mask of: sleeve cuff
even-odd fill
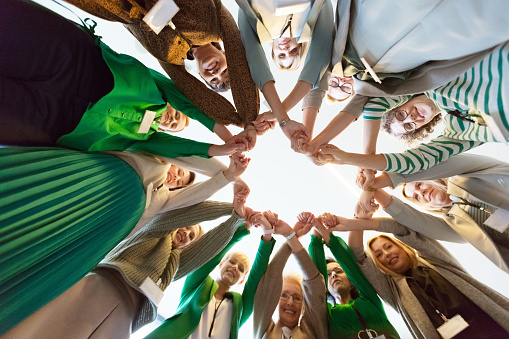
[[[401,200],[393,196],[391,204],[385,208],[384,207],[384,211],[388,213],[389,215],[394,216],[398,215],[403,212],[405,205]]]
[[[399,185],[405,183],[406,183],[406,178],[402,175],[398,173],[390,172],[386,172],[386,173],[389,177],[391,180],[393,184],[391,187],[391,189],[393,189]]]

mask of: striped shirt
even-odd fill
[[[430,99],[442,110],[447,111],[460,110],[478,122],[465,121],[447,113],[444,118],[444,131],[439,137],[427,143],[401,153],[394,153],[384,154],[387,161],[387,167],[384,171],[402,173],[407,174],[425,170],[452,156],[480,145],[485,142],[492,142],[503,141],[496,138],[480,117],[481,112],[496,118],[500,121],[497,125],[505,135],[509,135],[509,116],[505,107],[509,104],[509,86],[501,81],[503,74],[509,74],[509,41],[497,47],[480,62],[461,76],[445,85],[434,90],[423,93]],[[363,114],[365,119],[380,119],[386,112],[407,102],[411,97],[410,95],[382,98],[371,98],[365,106]]]

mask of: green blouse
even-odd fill
[[[333,255],[345,272],[349,280],[356,288],[360,295],[357,299],[353,300],[348,304],[334,306],[328,303],[329,315],[329,338],[334,338],[336,339],[357,337],[358,332],[363,329],[361,324],[352,306],[362,315],[368,325],[369,329],[375,330],[378,334],[385,334],[388,339],[388,334],[399,339],[399,335],[387,318],[383,305],[376,292],[372,286],[362,273],[351,250],[344,242],[341,238],[334,236],[331,232],[328,246]],[[323,246],[324,242],[320,239],[312,235],[309,247],[309,253],[315,264],[324,277],[326,282],[328,280],[325,254]]]
[[[156,120],[165,111],[167,102],[175,108],[191,118],[199,121],[210,130],[213,130],[215,122],[192,104],[177,88],[172,80],[153,70],[146,67],[136,59],[130,56],[116,53],[96,37],[96,43],[101,47],[103,58],[114,76],[114,87],[112,91],[95,103],[91,103],[74,131],[59,138],[58,145],[85,151],[123,151],[127,149],[138,150],[170,158],[196,155],[206,158],[210,144],[182,138],[157,131],[159,124]],[[155,112],[155,117],[147,133],[138,133],[140,125],[147,110]]]

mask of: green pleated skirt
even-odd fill
[[[141,217],[145,206],[145,194],[141,180],[132,167],[122,160],[111,155],[100,153],[90,153],[58,148],[34,148],[14,147],[0,149],[0,334],[4,333],[15,325],[73,285],[83,277],[116,245],[129,234]]]

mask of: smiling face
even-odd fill
[[[177,132],[183,130],[188,124],[188,119],[185,115],[178,111],[169,104],[167,104],[167,109],[163,113],[160,120],[159,129],[165,132]]]
[[[175,234],[173,239],[172,241],[172,245],[173,249],[177,249],[182,248],[189,245],[192,241],[196,240],[198,236],[201,232],[200,231],[200,226],[198,225],[192,225],[194,226],[190,226],[183,228],[179,228]]]
[[[280,66],[284,69],[288,69],[292,66],[299,54],[301,46],[301,44],[297,43],[296,38],[279,38],[273,40],[272,51]]]
[[[345,273],[341,267],[337,262],[331,262],[327,264],[328,284],[328,289],[330,294],[335,297],[338,296],[342,293],[347,292],[349,293],[352,288],[352,285]]]
[[[409,101],[395,109],[395,117],[391,123],[391,129],[396,135],[411,132],[429,123],[440,111],[433,101],[424,95],[420,95],[410,99]]]
[[[402,275],[412,267],[412,261],[406,252],[400,247],[393,242],[388,239],[384,237],[378,237],[371,243],[370,248],[373,254],[382,265],[389,270]]]
[[[195,54],[195,58],[199,74],[212,88],[219,88],[229,81],[229,75],[224,51],[219,50],[212,45],[208,44],[204,50],[199,53]]]
[[[285,279],[283,285],[281,296],[279,302],[279,323],[281,326],[285,326],[291,329],[298,325],[298,324],[302,310],[303,300],[302,288],[295,280]]]
[[[163,184],[168,188],[172,189],[177,188],[184,187],[188,185],[191,179],[191,174],[188,170],[182,169],[174,165],[171,165],[167,173],[166,179]]]
[[[226,258],[225,258],[221,264],[221,268],[220,275],[221,281],[230,287],[241,281],[248,269],[249,263],[249,259],[244,254],[240,253],[233,253]]]
[[[354,92],[353,85],[354,87],[354,79],[351,77],[343,77],[343,78],[332,75],[329,80],[329,85],[327,93],[330,97],[338,101],[342,101],[348,99]]]
[[[452,201],[449,196],[449,195],[445,189],[427,181],[417,181],[415,182],[411,182],[406,184],[403,191],[405,196],[411,198],[424,207],[433,208],[438,209],[436,208],[448,207],[452,206]]]

